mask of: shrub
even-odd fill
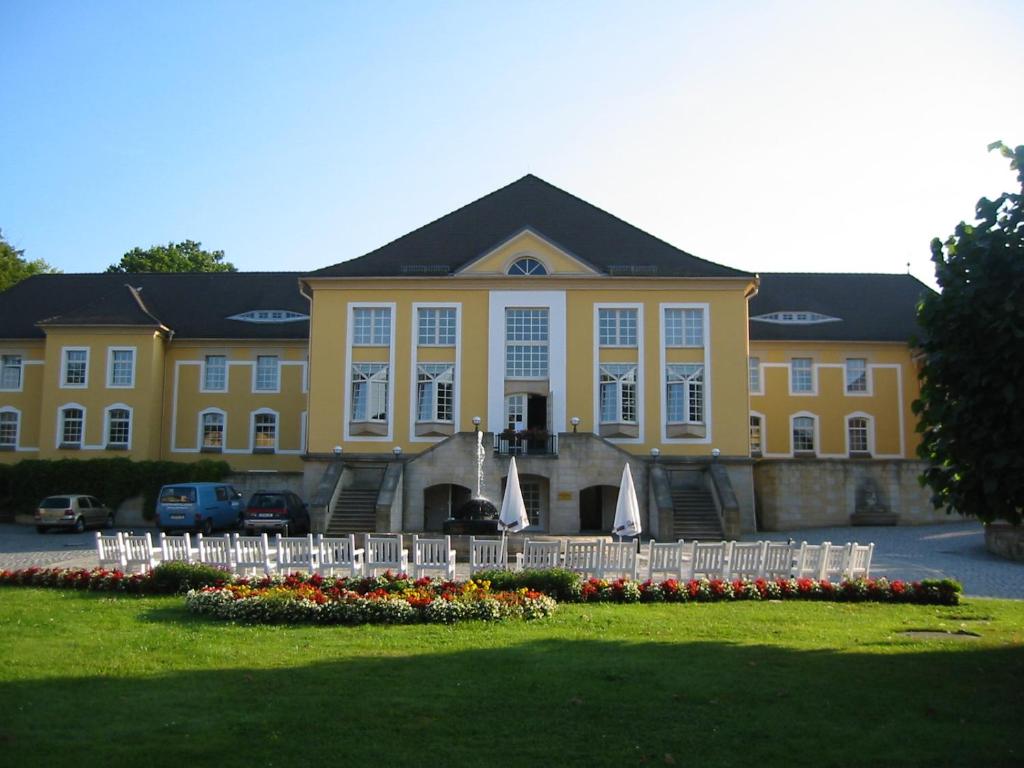
[[[489,581],[495,590],[511,590],[526,589],[546,594],[561,602],[575,602],[580,600],[582,583],[579,575],[568,570],[556,568],[552,569],[517,571],[490,570],[478,572],[473,578],[477,581]]]
[[[179,562],[168,562],[158,566],[150,573],[152,592],[163,594],[177,594],[204,587],[221,585],[230,582],[233,578],[231,573],[208,565]]]

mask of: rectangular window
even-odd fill
[[[514,394],[506,397],[505,402],[505,406],[506,424],[508,429],[517,431],[525,429],[526,419],[526,394]]]
[[[64,408],[61,413],[61,447],[80,447],[82,442],[83,430],[84,414],[82,410],[78,408]]]
[[[846,392],[851,393],[863,393],[868,391],[867,382],[867,359],[851,358],[846,360],[845,374]]]
[[[815,449],[814,432],[814,419],[811,417],[795,417],[793,420],[793,448],[794,452],[813,452]]]
[[[134,387],[134,376],[135,368],[134,349],[120,349],[112,348],[109,354],[108,387]]]
[[[506,309],[506,377],[513,378],[543,379],[548,377],[548,309]]]
[[[0,449],[4,449],[8,450],[16,448],[17,444],[19,413],[12,411],[4,411],[0,413]]]
[[[209,451],[218,451],[223,450],[224,440],[224,415],[220,413],[212,412],[203,414],[202,421],[202,449]]]
[[[757,416],[750,416],[749,422],[750,449],[752,454],[762,454],[762,432],[761,417]]]
[[[794,393],[813,393],[813,362],[811,358],[793,358],[791,361],[791,391]]]
[[[205,357],[203,389],[207,391],[225,391],[227,388],[227,358],[223,355],[208,355]]]
[[[279,361],[277,356],[257,356],[254,391],[277,391],[279,387]]]
[[[541,494],[540,484],[535,481],[525,480],[521,482],[521,491],[528,518],[531,526],[539,526],[540,522]]]
[[[637,423],[636,396],[636,366],[628,364],[605,364],[600,367],[600,380],[599,384],[600,400],[600,419],[602,423]]]
[[[253,427],[254,431],[254,451],[265,452],[273,451],[276,446],[276,431],[277,415],[268,413],[256,413],[254,417]]]
[[[454,346],[456,341],[456,312],[454,308],[418,308],[418,344],[424,346]]]
[[[0,355],[0,389],[7,390],[17,390],[21,388],[22,366],[22,356],[14,354]]]
[[[87,385],[88,365],[88,350],[82,349],[66,349],[64,352],[64,359],[63,386],[76,387],[83,387]]]
[[[623,347],[637,347],[637,311],[633,309],[600,308],[598,311],[599,339],[600,346]]]
[[[670,308],[665,310],[665,346],[690,347],[700,347],[704,345],[704,314],[702,309],[690,309]]]
[[[354,308],[353,313],[353,345],[361,345],[386,346],[390,344],[391,324],[391,310],[388,306],[381,308]]]
[[[129,442],[131,413],[127,409],[119,408],[113,408],[108,411],[107,438],[107,446],[127,447]]]
[[[704,423],[704,366],[695,364],[667,365],[667,422],[672,423]]]
[[[454,366],[446,363],[437,364],[419,364],[417,376],[417,420],[424,422],[453,422],[453,392]]]
[[[351,420],[356,421],[386,422],[388,418],[388,365],[379,363],[360,363],[352,367],[352,401]]]
[[[749,391],[752,395],[761,393],[761,374],[760,361],[759,357],[749,357]]]
[[[848,420],[849,449],[851,453],[869,453],[868,432],[868,420],[863,417],[853,417]]]

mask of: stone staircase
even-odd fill
[[[378,490],[373,488],[351,488],[342,491],[339,495],[331,514],[327,528],[326,535],[331,536],[353,533],[373,532],[376,528],[376,503],[378,495]]]
[[[706,488],[672,488],[673,518],[673,536],[677,539],[709,541],[719,541],[724,537],[720,519],[717,512],[711,492]]]

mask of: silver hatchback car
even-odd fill
[[[34,515],[37,531],[42,534],[51,528],[68,528],[81,533],[88,526],[112,528],[114,524],[114,513],[94,497],[80,494],[64,494],[47,497],[40,502]]]

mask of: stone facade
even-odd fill
[[[929,491],[918,483],[918,478],[926,465],[922,462],[907,460],[763,460],[756,463],[754,469],[754,482],[759,530],[780,531],[804,528],[849,525],[854,513],[894,514],[900,524],[919,524],[941,522],[954,518],[932,507]]]

